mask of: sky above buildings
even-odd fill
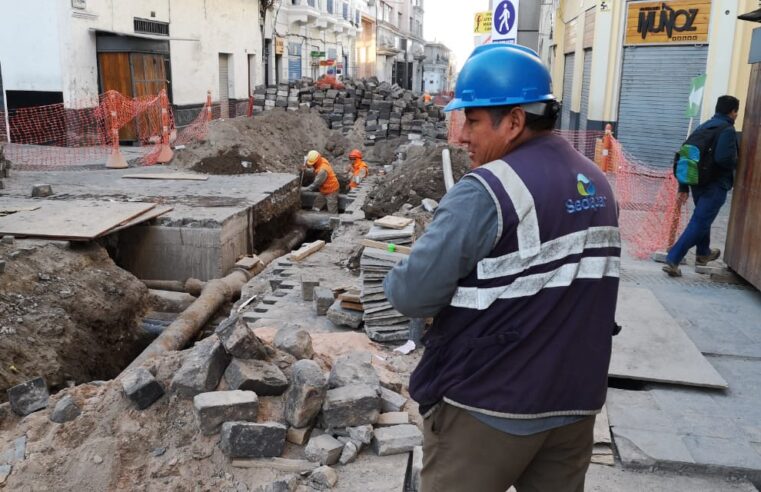
[[[473,31],[474,17],[476,13],[489,10],[489,0],[427,0],[424,4],[425,9],[424,30],[425,40],[441,42],[451,49],[456,59],[458,70],[472,51],[474,47],[474,36]]]

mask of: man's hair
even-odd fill
[[[716,112],[721,114],[728,115],[734,111],[739,111],[740,100],[730,95],[725,95],[718,98],[715,110]]]
[[[531,130],[537,132],[550,130],[554,130],[560,111],[560,105],[555,101],[548,101],[544,114],[542,115],[526,112],[526,127]],[[483,108],[488,111],[493,127],[496,128],[500,125],[502,121],[513,109],[520,105],[511,105],[507,106],[500,106]]]

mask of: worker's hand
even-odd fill
[[[312,191],[310,189],[310,187],[306,187],[302,186],[301,189],[302,194],[304,192]]]
[[[353,179],[356,184],[360,184],[361,182],[361,178],[359,176],[355,176]]]
[[[679,192],[677,196],[677,203],[679,207],[682,207],[687,202],[689,195],[689,193],[685,192]]]

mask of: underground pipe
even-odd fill
[[[161,280],[141,280],[149,289],[188,293],[194,296],[199,296],[206,282],[194,278],[190,278],[185,281]]]
[[[127,367],[125,371],[138,367],[150,357],[169,351],[179,350],[187,346],[214,314],[225,302],[230,301],[239,296],[242,288],[252,277],[262,272],[267,265],[276,259],[289,253],[305,240],[307,229],[299,228],[293,230],[278,240],[268,249],[259,255],[260,262],[250,270],[236,269],[223,278],[211,280],[205,283],[197,299],[182,313]]]
[[[447,193],[454,185],[454,181],[451,163],[451,157],[449,149],[443,149],[442,152],[442,166],[444,178],[445,186]]]

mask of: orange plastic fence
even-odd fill
[[[625,247],[631,255],[643,259],[656,251],[665,251],[672,245],[686,223],[688,212],[688,207],[680,208],[677,203],[678,185],[670,169],[656,168],[647,165],[626,152],[618,141],[612,137],[609,128],[607,132],[555,130],[555,133],[564,137],[579,151],[594,161],[606,174],[615,191],[620,213],[619,219],[622,237],[625,241]],[[449,141],[451,145],[461,145],[462,129],[464,122],[464,112],[456,111],[449,114]]]

